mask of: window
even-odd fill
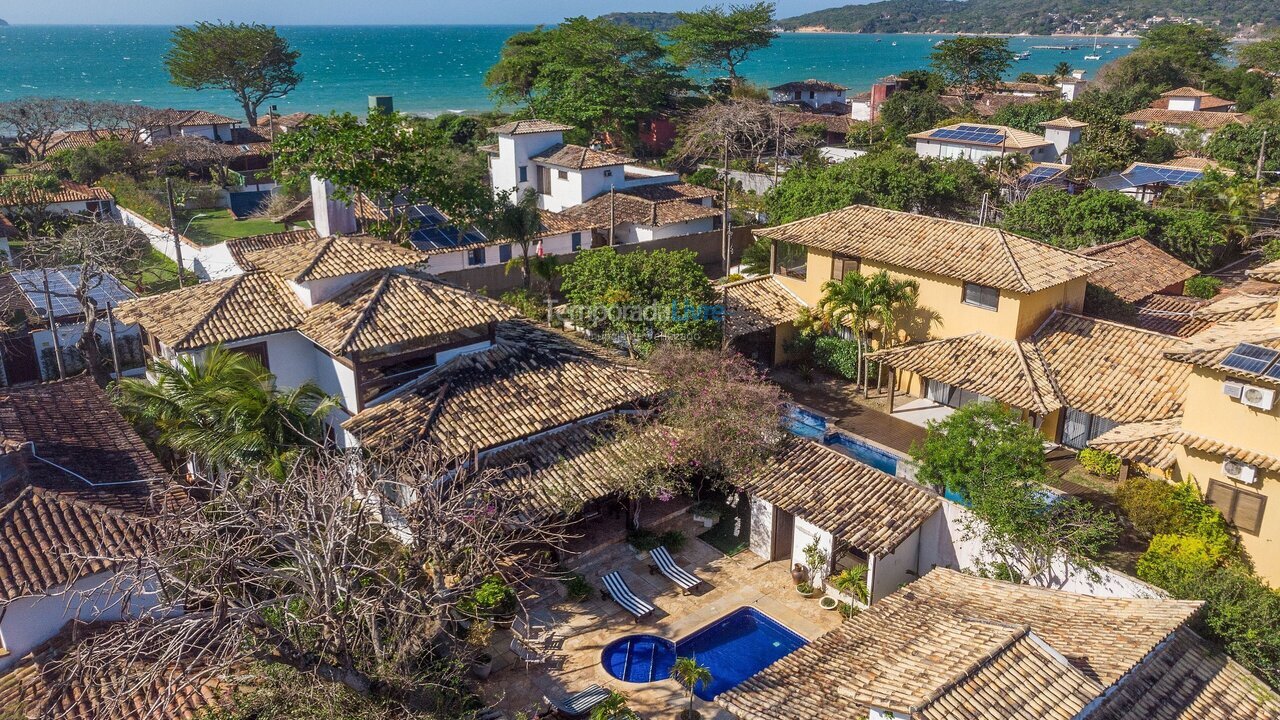
[[[580,250],[582,245],[582,235],[579,231],[571,234],[571,249],[576,252]]]
[[[1267,497],[1217,480],[1210,480],[1205,500],[1220,510],[1226,520],[1242,531],[1256,535],[1260,532]]]
[[[518,167],[519,181],[520,183],[528,182],[528,167],[523,165]]]
[[[603,176],[606,177],[612,177],[613,175],[613,170],[611,169],[605,169],[603,172]]]
[[[794,99],[798,101],[802,99],[802,91],[797,90],[794,94]]]
[[[468,266],[481,265],[485,263],[485,247],[479,247],[467,250],[467,256],[466,261]]]
[[[999,299],[999,289],[967,282],[963,286],[963,303],[991,310],[997,310]]]
[[[842,280],[847,274],[858,274],[860,270],[860,258],[836,254],[833,255],[832,274],[832,279],[837,281]]]
[[[568,180],[568,172],[562,169],[557,171],[557,175],[558,179],[563,180]]]
[[[813,91],[809,91],[809,99],[815,99],[815,92]]]
[[[1106,418],[1067,407],[1063,413],[1062,444],[1077,450],[1086,447],[1088,442],[1115,427],[1118,424]]]
[[[551,195],[550,168],[543,166],[537,166],[538,178],[538,189],[541,194],[546,195]]]
[[[504,244],[499,246],[499,261],[504,263],[510,260],[512,256],[512,248],[511,244]]]
[[[957,386],[931,379],[926,379],[925,388],[927,398],[941,405],[958,408],[970,403],[987,401],[991,398]]]
[[[268,351],[266,341],[233,347],[228,349],[233,351],[253,358],[259,361],[266,369],[270,370]]]

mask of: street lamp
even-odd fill
[[[181,234],[185,236],[187,231],[194,220],[200,218],[205,217],[209,217],[211,214],[203,213],[199,213],[190,217],[188,221]]]

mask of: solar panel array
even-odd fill
[[[81,314],[81,307],[74,294],[81,276],[79,267],[72,267],[47,271],[50,303],[53,307],[55,318]],[[46,316],[45,270],[18,270],[11,274],[31,305],[40,316]],[[101,309],[118,306],[123,301],[135,298],[135,294],[110,275],[103,275],[98,280],[97,284],[89,289],[89,294]]]
[[[1241,343],[1234,348],[1222,362],[1223,366],[1246,373],[1280,379],[1280,364],[1275,363],[1280,356],[1280,351],[1275,350],[1247,343]]]
[[[1189,169],[1146,165],[1138,165],[1130,172],[1124,175],[1135,185],[1143,185],[1157,183],[1161,183],[1176,187],[1183,186],[1203,177],[1203,171]]]
[[[1057,178],[1065,172],[1062,168],[1058,168],[1046,166],[1038,166],[1021,178],[1022,183],[1028,185],[1036,185]]]
[[[473,227],[460,235],[456,226],[452,225],[436,210],[429,206],[417,206],[408,210],[416,222],[416,227],[410,235],[409,240],[419,250],[428,250],[461,247],[477,244],[487,243],[488,239],[477,229]]]
[[[992,145],[1002,144],[1004,136],[1001,130],[993,128],[970,125],[960,125],[954,128],[949,128],[934,130],[929,137],[936,139],[941,139]]]

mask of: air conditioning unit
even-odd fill
[[[1247,406],[1263,410],[1269,410],[1273,407],[1275,400],[1275,390],[1269,388],[1265,388],[1253,386],[1245,386],[1241,395],[1241,402]]]
[[[1222,391],[1224,395],[1236,399],[1240,399],[1245,386],[1241,383],[1232,381],[1225,381],[1222,386]]]
[[[1257,468],[1253,466],[1231,458],[1227,458],[1223,463],[1222,470],[1225,476],[1231,479],[1247,484],[1252,484],[1256,482]]]

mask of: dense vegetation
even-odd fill
[[[1267,0],[1117,0],[1103,6],[1089,0],[969,0],[963,3],[944,0],[886,0],[879,2],[830,8],[779,20],[779,25],[788,30],[804,27],[822,27],[834,31],[873,33],[923,32],[974,32],[1051,34],[1057,32],[1105,32],[1117,27],[1127,27],[1154,16],[1190,16],[1227,28],[1262,23],[1273,25],[1280,22],[1280,6]]]

